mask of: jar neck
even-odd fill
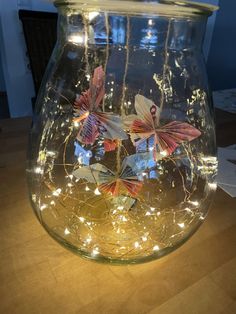
[[[207,20],[207,16],[181,17],[175,17],[142,15],[123,15],[114,13],[98,12],[85,12],[60,10],[59,12],[58,31],[58,38],[60,43],[69,42],[76,45],[86,46],[95,45],[119,45],[123,46],[127,45],[127,37],[129,45],[137,49],[151,49],[155,50],[164,49],[176,51],[187,50],[201,51]]]

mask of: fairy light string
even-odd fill
[[[67,160],[67,156],[71,156],[78,129],[84,122],[79,120],[76,125],[73,121],[63,141],[62,156],[62,162],[54,156],[42,158],[40,166],[48,171],[34,170],[42,180],[40,203],[41,214],[44,219],[52,220],[52,214],[56,214],[55,230],[67,241],[75,243],[80,249],[95,258],[100,255],[112,258],[129,259],[155,254],[164,249],[172,246],[179,241],[184,233],[188,233],[192,224],[198,224],[199,220],[204,219],[204,209],[200,210],[200,204],[194,198],[195,192],[193,187],[195,180],[190,187],[186,187],[186,174],[184,169],[188,167],[181,162],[185,155],[190,165],[190,176],[194,178],[194,165],[197,159],[191,151],[191,145],[182,142],[180,152],[165,156],[157,162],[152,171],[158,172],[156,165],[160,166],[159,178],[151,179],[144,168],[143,184],[142,188],[137,195],[131,195],[126,191],[114,196],[99,189],[99,183],[93,171],[89,161],[90,172],[93,178],[91,182],[85,177],[78,179],[73,174],[78,169],[85,169],[84,161],[78,160],[71,162]],[[184,199],[178,206],[174,205],[160,206],[165,193],[177,193],[180,189],[171,183],[165,188],[164,178],[169,172],[173,183],[181,182],[184,194]],[[128,70],[129,58],[130,21],[127,16],[126,57],[123,79],[120,111],[122,121],[126,116],[124,105],[126,89],[126,79]],[[169,21],[165,46],[165,59],[163,67],[162,79],[157,75],[153,77],[161,90],[160,105],[160,113],[163,108],[165,94],[164,87],[168,66],[168,40],[170,33],[170,23]],[[116,176],[120,173],[122,166],[121,155],[124,151],[124,158],[129,157],[129,153],[122,144],[122,139],[118,139],[116,149],[116,161],[117,165]],[[83,150],[90,149],[93,154],[98,147],[97,141],[102,141],[98,136],[93,143],[88,144],[79,143]],[[106,16],[107,42],[105,69],[107,68],[109,37],[108,21]],[[45,151],[44,147],[48,139],[48,130],[45,130],[41,146],[42,151]],[[102,98],[102,112],[105,113],[105,97]],[[105,152],[105,156],[114,156],[114,151],[110,152]],[[85,39],[85,55],[89,54],[86,40]],[[150,139],[147,139],[146,151],[150,145]],[[60,173],[61,180],[56,182]],[[157,188],[163,191],[158,193]],[[87,67],[87,73],[91,73]]]

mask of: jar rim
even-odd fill
[[[184,0],[148,0],[146,1],[140,0],[80,0],[53,0],[55,7],[65,6],[69,6],[72,8],[78,8],[82,11],[102,11],[102,10],[110,12],[131,12],[134,14],[144,14],[144,13],[152,15],[175,15],[179,16],[186,15],[205,15],[210,16],[213,12],[218,10],[220,8],[215,5],[199,2]]]

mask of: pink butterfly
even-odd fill
[[[132,164],[130,164],[130,157],[126,157],[122,163],[121,170],[117,173],[113,172],[105,166],[99,163],[92,164],[92,165],[79,168],[74,171],[73,174],[77,179],[84,179],[91,183],[96,184],[100,192],[107,193],[116,196],[126,191],[133,196],[137,195],[142,187],[143,183],[138,176],[138,175],[132,168]]]
[[[131,139],[135,146],[139,146],[143,141],[148,140],[153,143],[153,148],[154,157],[156,160],[157,149],[164,155],[168,155],[172,154],[175,150],[182,142],[187,141],[191,141],[201,135],[200,131],[186,122],[174,121],[170,122],[165,125],[161,126],[160,123],[160,108],[157,106],[150,100],[141,95],[135,95],[135,108],[138,115],[133,115],[127,118],[125,123],[129,125]]]
[[[104,112],[100,109],[105,95],[105,74],[101,65],[100,67],[95,68],[93,76],[91,80],[89,89],[76,98],[74,104],[75,116],[74,121],[80,123],[77,138],[80,141],[85,144],[93,144],[97,138],[100,134],[104,137],[112,140],[115,139],[126,139],[127,137],[126,133],[123,131],[121,118],[119,116],[109,112],[109,113]]]

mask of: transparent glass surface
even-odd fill
[[[142,2],[131,2],[137,6],[142,6],[142,14],[133,13],[126,6],[126,11],[112,9],[112,0],[108,11],[98,7],[94,10],[78,7],[74,4],[63,5],[58,1],[59,9],[58,39],[39,93],[31,134],[27,171],[31,202],[38,219],[51,236],[63,245],[79,255],[96,260],[113,263],[138,263],[158,258],[172,251],[186,241],[197,229],[205,218],[216,187],[215,180],[217,165],[213,114],[204,61],[201,48],[208,14],[193,13],[162,14],[156,10],[153,14],[147,13]]]

